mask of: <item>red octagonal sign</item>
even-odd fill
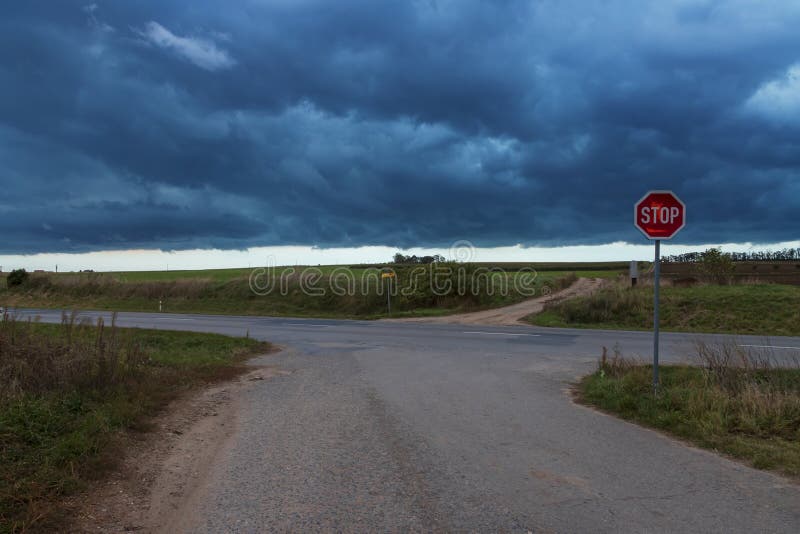
[[[685,226],[686,210],[684,203],[671,191],[651,191],[635,204],[634,224],[648,238],[654,240],[669,240]]]

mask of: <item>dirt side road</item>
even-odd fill
[[[394,319],[384,319],[388,321],[449,324],[467,324],[504,326],[521,324],[521,319],[529,315],[541,312],[547,303],[580,296],[587,296],[598,290],[604,284],[602,279],[579,278],[572,286],[559,292],[530,299],[510,306],[470,313],[452,315],[437,317],[429,317]]]

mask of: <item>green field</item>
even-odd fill
[[[193,270],[117,271],[90,273],[46,273],[47,276],[68,278],[78,276],[88,276],[92,274],[96,276],[108,277],[121,282],[138,282],[192,280],[196,279],[221,282],[248,278],[256,266],[252,268],[236,268]],[[628,270],[628,262],[541,262],[535,263],[513,262],[500,262],[498,263],[476,263],[471,265],[488,268],[497,268],[510,272],[518,271],[523,268],[531,268],[541,273],[556,272],[560,273],[577,272],[584,277],[613,277]],[[358,274],[368,269],[394,268],[400,270],[408,269],[409,265],[387,263],[383,264],[298,266],[287,266],[275,267],[280,271],[291,269],[298,271],[312,267],[320,269],[325,275],[336,269],[347,269]],[[0,273],[0,277],[5,277],[6,273]]]
[[[233,280],[239,278],[247,278],[252,269],[244,268],[238,268],[234,269],[183,270],[163,271],[133,271],[101,273],[113,277],[122,282],[163,281],[168,281],[198,279],[222,282]]]
[[[115,328],[109,325],[100,328],[67,320],[61,325],[47,325],[15,321],[6,317],[0,323],[0,533],[64,529],[62,499],[85,487],[88,482],[114,467],[119,456],[122,432],[144,430],[147,419],[179,394],[207,382],[233,376],[245,368],[239,363],[250,355],[268,352],[270,345],[249,339],[207,334]]]
[[[800,477],[800,368],[773,368],[762,355],[744,352],[740,347],[728,345],[705,345],[698,348],[700,367],[678,366],[661,366],[660,371],[661,383],[658,396],[652,393],[652,366],[616,358],[602,361],[597,372],[584,378],[577,386],[578,400],[629,420],[664,431],[690,441],[696,445],[738,458],[757,468],[773,470],[789,476]]]
[[[319,267],[279,267],[271,273],[276,281],[275,289],[266,294],[255,294],[249,283],[250,269],[108,273],[34,273],[24,285],[0,290],[0,304],[9,307],[37,307],[131,311],[158,311],[160,306],[166,312],[375,319],[387,316],[386,299],[379,270],[375,267],[359,266],[323,266]],[[439,315],[474,311],[516,303],[532,296],[515,290],[515,283],[523,282],[537,297],[546,289],[556,291],[575,278],[574,271],[580,276],[613,278],[619,275],[618,264],[588,264],[593,270],[564,271],[560,270],[542,270],[532,274],[519,269],[530,268],[531,264],[497,264],[498,272],[491,271],[487,264],[444,264],[433,268],[429,266],[389,265],[397,274],[392,304],[392,317]],[[445,292],[433,290],[440,283],[453,289]],[[333,282],[349,289],[339,293],[333,290]],[[305,283],[312,278],[303,278],[310,272],[315,276],[313,284]],[[323,288],[323,295],[306,290]],[[544,269],[560,266],[548,263]],[[285,287],[280,286],[279,281],[284,279]]]
[[[800,335],[800,286],[774,284],[750,285],[701,285],[693,287],[663,287],[661,293],[660,324],[663,329],[672,331],[791,336]],[[632,288],[615,285],[588,297],[572,299],[548,306],[541,314],[526,319],[533,324],[542,326],[640,330],[651,329],[653,313],[653,287]]]

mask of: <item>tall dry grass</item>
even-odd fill
[[[116,315],[112,316],[112,323],[108,328],[100,318],[95,325],[85,321],[78,321],[75,314],[64,314],[57,335],[43,336],[34,327],[32,320],[21,321],[4,312],[0,325],[0,400],[7,400],[22,396],[73,390],[111,388],[135,378],[147,361],[147,356],[138,345],[120,335],[115,323]]]
[[[767,351],[738,344],[733,340],[716,343],[701,342],[697,345],[695,365],[663,365],[660,370],[660,387],[655,395],[652,388],[652,366],[624,357],[617,351],[610,357],[605,350],[597,372],[584,378],[579,385],[578,399],[621,416],[671,433],[691,441],[699,446],[722,452],[747,461],[757,468],[771,469],[793,476],[800,476],[800,366],[795,358],[777,357]]]
[[[744,347],[733,340],[714,343],[702,341],[696,342],[696,358],[702,369],[707,389],[707,398],[719,404],[719,410],[731,418],[731,425],[737,431],[753,435],[779,437],[796,440],[800,439],[800,360],[794,355],[784,355],[779,358],[771,348]]]

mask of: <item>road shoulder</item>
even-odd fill
[[[87,492],[72,499],[67,505],[75,512],[74,532],[121,532],[125,531],[168,532],[185,531],[191,516],[181,511],[191,509],[193,503],[202,498],[208,473],[216,460],[235,436],[241,395],[256,384],[283,373],[275,366],[260,366],[234,379],[194,392],[171,403],[166,410],[152,421],[148,431],[126,437],[125,457],[121,460],[121,468]]]

